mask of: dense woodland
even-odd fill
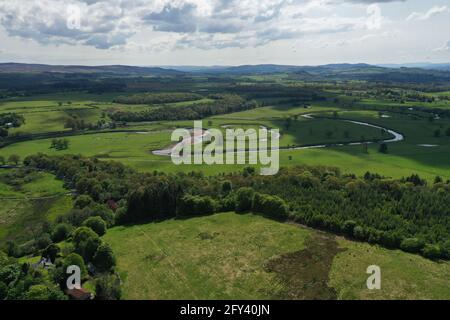
[[[175,106],[171,107],[166,106],[162,107],[151,108],[145,111],[140,112],[124,111],[117,111],[109,115],[115,121],[137,122],[144,121],[179,120],[194,120],[220,114],[224,114],[256,108],[258,105],[256,101],[248,101],[238,95],[224,94],[215,94],[208,97],[215,100],[214,101],[197,103],[183,107],[179,107]]]
[[[171,93],[146,93],[136,94],[128,96],[120,96],[113,100],[115,103],[130,104],[154,104],[173,103],[178,102],[198,100],[203,98],[201,95],[192,93],[176,92]]]
[[[102,218],[112,224],[135,223],[225,211],[256,212],[277,219],[290,219],[306,225],[344,235],[359,240],[421,254],[432,259],[450,259],[450,183],[437,177],[434,185],[428,185],[416,175],[398,181],[387,179],[375,174],[368,173],[362,178],[351,175],[342,175],[336,168],[308,167],[283,168],[275,177],[256,176],[254,168],[249,167],[240,173],[205,178],[201,173],[181,174],[168,174],[157,172],[150,174],[142,174],[115,162],[104,162],[78,156],[50,157],[43,154],[26,158],[24,162],[27,166],[51,171],[66,182],[68,188],[75,188],[79,195],[87,195],[98,206],[106,206],[114,211],[114,215],[102,213]],[[87,213],[80,209],[76,209],[60,220],[79,226],[82,220],[93,214],[91,208]]]

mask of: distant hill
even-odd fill
[[[432,70],[450,71],[450,63],[433,63],[421,62],[423,63],[418,63],[398,64],[392,64],[378,65],[382,67],[393,68],[403,68],[401,67],[408,68],[418,68]]]
[[[98,73],[121,75],[172,75],[183,74],[183,72],[159,67],[143,67],[119,65],[99,66],[62,65],[29,64],[15,63],[0,63],[0,73],[65,73],[88,74],[100,74]]]
[[[423,83],[450,83],[450,64],[439,64],[422,67],[407,67],[400,65],[392,65],[378,66],[361,63],[357,64],[332,64],[317,66],[303,66],[268,64],[232,66],[183,66],[145,67],[118,65],[100,66],[58,65],[3,63],[0,67],[0,74],[38,74],[57,75],[62,74],[124,76],[162,76],[195,75],[234,76],[257,75],[286,74],[293,79],[321,81],[328,80],[354,80],[400,82]]]

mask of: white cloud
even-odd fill
[[[116,49],[134,48],[138,50],[153,48],[186,47],[202,48],[249,47],[263,45],[279,40],[300,38],[306,35],[346,32],[354,30],[380,30],[385,20],[379,3],[395,2],[395,0],[20,0],[0,0],[0,24],[9,36],[31,39],[41,44],[63,44],[88,46],[100,49]],[[67,22],[69,18],[68,10],[69,6],[78,6],[81,12],[79,28],[72,28]],[[356,9],[349,15],[334,13],[343,4]],[[149,39],[144,43],[137,44],[135,37],[144,34]]]
[[[447,6],[435,6],[431,8],[426,12],[414,12],[409,15],[406,19],[408,21],[418,20],[421,21],[427,20],[439,14],[443,13],[450,12],[450,11]]]

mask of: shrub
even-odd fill
[[[216,205],[214,200],[208,196],[199,196],[185,195],[180,201],[177,212],[179,216],[185,216],[204,215],[211,214],[215,212]]]
[[[366,231],[363,227],[359,226],[355,226],[353,230],[353,237],[356,239],[364,241],[367,240],[368,236],[367,232]]]
[[[351,220],[348,220],[344,222],[342,226],[342,232],[349,236],[353,236],[354,229],[356,226],[357,225],[355,221]]]
[[[404,251],[412,253],[418,253],[423,249],[425,245],[424,241],[421,240],[416,238],[407,238],[402,241],[400,245],[400,248]]]
[[[422,251],[423,256],[429,259],[434,260],[438,259],[442,257],[442,253],[440,247],[436,245],[426,244]]]
[[[277,196],[273,196],[257,193],[255,193],[253,200],[253,211],[257,212],[262,213],[269,216],[279,218],[284,218],[288,216],[289,211],[288,207],[283,199],[282,199]]]

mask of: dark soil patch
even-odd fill
[[[273,294],[273,299],[312,300],[333,300],[337,298],[337,294],[335,290],[328,286],[329,274],[335,255],[344,250],[339,248],[334,236],[323,233],[314,232],[306,241],[306,249],[300,251],[288,253],[269,260],[265,266],[266,272],[275,272],[280,283],[281,289]]]

